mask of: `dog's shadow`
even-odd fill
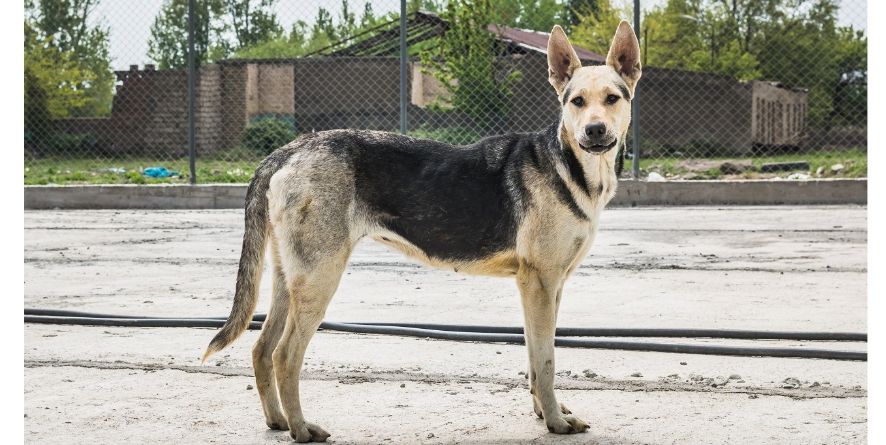
[[[632,441],[621,438],[588,432],[578,434],[560,435],[549,433],[530,438],[524,437],[507,438],[503,437],[495,438],[473,439],[469,437],[457,438],[444,438],[389,440],[378,438],[372,438],[352,440],[348,438],[340,438],[330,437],[326,443],[340,445],[417,444],[452,444],[475,445],[500,445],[523,444],[546,444],[567,445],[571,444],[594,445],[652,445],[651,442]],[[288,433],[284,431],[265,430],[263,443],[294,443]]]

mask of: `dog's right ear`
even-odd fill
[[[556,91],[558,95],[562,94],[565,87],[571,78],[573,73],[576,69],[581,67],[581,62],[577,54],[560,26],[555,25],[552,30],[549,38],[547,50],[549,77],[549,81]]]
[[[639,43],[635,33],[628,22],[623,20],[619,25],[617,29],[607,56],[607,65],[611,66],[623,79],[627,84],[633,94],[637,83],[641,75],[641,67]]]

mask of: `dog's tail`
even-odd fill
[[[211,341],[202,358],[203,363],[213,354],[221,350],[233,342],[249,327],[258,299],[258,289],[260,283],[269,228],[268,219],[268,205],[267,192],[273,171],[269,172],[266,164],[258,168],[247,190],[245,210],[245,229],[233,303],[230,315],[223,326]]]

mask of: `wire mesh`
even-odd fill
[[[862,0],[648,0],[641,2],[640,36],[644,70],[638,93],[641,177],[655,179],[862,177],[867,175],[867,68],[866,3]],[[194,9],[196,178],[199,183],[247,182],[261,158],[302,133],[340,128],[400,130],[399,1],[196,0]],[[25,0],[25,184],[188,182],[187,39],[188,0],[119,1],[99,0]],[[584,65],[601,64],[618,20],[632,18],[632,3],[613,0],[467,0],[453,1],[407,1],[407,126],[409,134],[463,145],[493,134],[539,130],[559,120],[559,103],[547,79],[546,35],[554,24],[564,25]]]

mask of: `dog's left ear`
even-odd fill
[[[606,63],[618,72],[625,81],[633,94],[633,92],[641,75],[640,51],[638,39],[628,22],[623,20],[618,27],[614,37],[608,54]]]
[[[564,31],[559,25],[555,25],[552,30],[549,38],[547,52],[549,76],[549,81],[556,91],[558,95],[562,94],[565,87],[568,83],[576,69],[581,67],[581,62],[576,52],[568,40]]]

